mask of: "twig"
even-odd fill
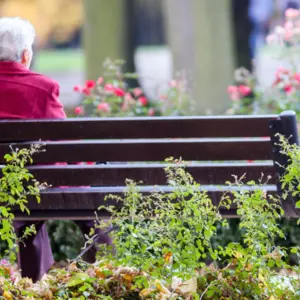
[[[75,261],[77,261],[83,256],[98,242],[99,234],[98,234],[93,237],[93,242],[90,243],[89,246],[86,247],[77,257]],[[110,228],[104,232],[104,235],[106,235],[110,233],[111,232],[116,229],[116,227],[112,227]]]

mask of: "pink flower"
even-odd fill
[[[87,88],[90,89],[94,88],[96,84],[94,80],[87,80],[86,83],[85,82]]]
[[[169,81],[169,86],[172,88],[176,88],[178,84],[178,81],[174,80],[170,80],[172,81]]]
[[[0,261],[0,265],[8,265],[8,261],[5,259],[1,259]]]
[[[116,96],[123,97],[125,94],[124,90],[120,88],[116,87],[118,88],[115,88],[114,93]]]
[[[240,96],[239,90],[237,86],[229,86],[227,89],[228,95],[229,93],[230,98],[232,101],[236,101],[240,100],[241,97]]]
[[[290,8],[286,10],[285,13],[285,17],[289,19],[293,19],[299,16],[299,10],[291,8]]]
[[[96,82],[98,85],[101,85],[104,81],[103,77],[99,77]]]
[[[85,88],[81,91],[87,96],[90,96],[91,94],[91,90],[89,88]]]
[[[162,100],[167,100],[168,98],[168,96],[166,95],[159,95],[159,99]]]
[[[293,36],[293,32],[290,30],[286,30],[284,34],[284,37],[285,41],[290,41],[291,40]]]
[[[154,116],[155,114],[155,110],[152,108],[151,107],[148,111],[148,116]]]
[[[238,92],[238,88],[235,86],[228,86],[227,91],[228,95],[229,94],[237,93]]]
[[[104,87],[104,88],[106,92],[110,92],[110,93],[114,92],[115,88],[112,84],[106,84]]]
[[[137,97],[141,96],[143,93],[142,89],[140,88],[135,88],[133,91],[134,96]]]
[[[247,163],[253,163],[253,160],[247,160]]]
[[[290,94],[293,93],[294,89],[292,85],[290,84],[288,84],[283,87],[285,88],[283,88],[286,93],[286,94]]]
[[[267,36],[266,39],[267,44],[271,44],[276,41],[277,37],[276,39],[276,35],[272,34],[271,34]]]
[[[281,67],[279,67],[276,72],[276,74],[288,74],[290,72],[287,68]]]
[[[100,103],[97,107],[99,111],[104,112],[106,113],[110,111],[110,107],[108,103],[104,102],[102,103]]]
[[[294,78],[297,82],[298,83],[300,84],[300,73],[295,73],[294,76]]]
[[[129,101],[133,100],[133,98],[131,94],[130,93],[126,93],[124,97],[125,100]]]
[[[86,162],[86,165],[95,165],[95,162]]]
[[[75,106],[74,112],[76,115],[80,115],[83,114],[84,110],[82,106],[77,106],[76,108]]]
[[[285,21],[284,27],[286,30],[290,30],[293,29],[293,23],[291,21],[287,21],[286,23]]]
[[[276,70],[275,75],[275,80],[273,84],[274,85],[276,85],[281,82],[283,77],[287,75],[289,75],[290,71],[288,69],[281,67],[280,67]]]
[[[243,96],[244,96],[244,97],[249,95],[251,92],[251,88],[248,86],[244,85],[240,85],[238,88],[239,93]]]
[[[76,92],[82,92],[82,88],[78,85],[77,85],[73,87],[73,91]]]
[[[139,103],[144,106],[146,106],[148,102],[147,98],[144,96],[142,96],[138,98]]]

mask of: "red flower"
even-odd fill
[[[253,160],[247,160],[247,163],[253,163]]]
[[[78,85],[77,85],[73,87],[73,91],[76,92],[82,92],[82,88]]]
[[[148,111],[148,116],[154,116],[155,114],[155,110],[152,108],[151,107]]]
[[[142,96],[138,98],[139,103],[144,106],[146,106],[148,102],[147,98],[144,96]]]
[[[104,81],[103,77],[99,77],[97,80],[97,84],[100,85],[101,85]]]
[[[84,110],[82,106],[77,106],[76,108],[75,106],[74,112],[76,115],[80,115],[83,114]]]
[[[102,103],[101,103],[97,106],[98,110],[104,112],[108,112],[110,111],[110,107],[108,103],[104,102]]]
[[[294,76],[294,78],[297,82],[298,83],[300,84],[300,73],[295,73]]]
[[[125,93],[123,90],[124,89],[119,88],[115,88],[114,93],[115,95],[120,97],[124,97]]]
[[[244,96],[244,97],[249,95],[251,92],[251,88],[248,86],[244,85],[240,85],[238,88],[239,93],[243,96]]]
[[[288,94],[291,94],[294,90],[293,86],[290,84],[286,84],[288,85],[285,85],[284,89],[283,87],[284,91]]]
[[[94,88],[96,84],[95,81],[91,80],[87,80],[86,82],[86,86],[89,90],[90,89]]]
[[[135,88],[133,91],[134,96],[137,97],[141,96],[143,93],[142,89],[138,88]]]
[[[90,96],[91,94],[91,90],[89,88],[85,88],[81,91],[87,96]]]
[[[87,165],[95,165],[95,162],[86,162]]]
[[[116,89],[115,88],[112,84],[106,84],[104,87],[105,91],[108,92],[112,92]]]

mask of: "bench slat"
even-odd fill
[[[276,118],[275,114],[266,116],[224,116],[180,117],[134,118],[105,118],[83,119],[51,120],[0,120],[0,141],[13,141],[44,140],[96,139],[124,139],[147,138],[176,138],[237,137],[258,137],[269,136],[268,126],[268,122]]]
[[[40,205],[35,201],[30,200],[28,206],[31,212],[31,217],[17,212],[18,219],[26,220],[24,219],[32,219],[36,218],[39,219],[41,215],[50,219],[56,218],[65,219],[75,218],[81,219],[83,212],[89,212],[88,216],[94,216],[95,210],[100,217],[108,217],[108,213],[105,211],[97,211],[97,208],[101,205],[107,205],[116,204],[114,200],[104,201],[105,196],[109,194],[122,195],[125,188],[123,185],[118,187],[85,188],[68,188],[63,190],[58,188],[54,189],[49,189],[41,193],[42,199]],[[223,187],[217,188],[213,186],[202,186],[202,190],[207,190],[214,204],[217,205],[223,192],[222,191],[227,189]],[[276,193],[276,186],[272,185],[267,185],[263,188],[269,193],[272,194]],[[142,194],[149,194],[153,189],[153,187],[139,187]],[[226,210],[221,210],[227,217],[234,216],[235,209],[233,205],[231,212]],[[162,186],[158,189],[165,192],[169,192],[173,189],[169,187]],[[73,213],[76,211],[81,211],[81,213]]]
[[[100,162],[107,161],[127,162],[136,161],[164,161],[167,157],[183,158],[187,161],[197,161],[252,160],[272,160],[272,148],[269,140],[251,139],[244,139],[192,140],[177,140],[148,140],[116,141],[92,141],[48,142],[44,149],[47,151],[34,155],[34,163],[65,162],[96,161]],[[0,154],[2,164],[5,153],[11,152],[7,144],[0,144]],[[12,144],[13,148],[29,147],[30,143],[20,143],[18,144]]]
[[[114,186],[123,185],[126,179],[131,179],[138,182],[142,181],[144,185],[162,185],[166,184],[166,178],[164,170],[167,164],[121,164],[117,165],[79,165],[57,166],[36,166],[28,168],[39,182],[46,182],[53,186],[84,186],[88,185],[101,186]],[[193,177],[196,181],[202,184],[223,184],[228,180],[233,181],[232,174],[240,177],[246,173],[244,181],[257,180],[264,174],[264,180],[271,176],[269,183],[276,184],[276,176],[272,161],[269,163],[243,163],[203,164],[195,164],[189,165],[186,169]]]

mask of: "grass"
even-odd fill
[[[84,56],[82,51],[78,50],[70,49],[72,50],[43,50],[39,51],[36,55],[37,55],[35,63],[35,71],[43,73],[54,72],[62,72],[83,71],[84,67]]]

